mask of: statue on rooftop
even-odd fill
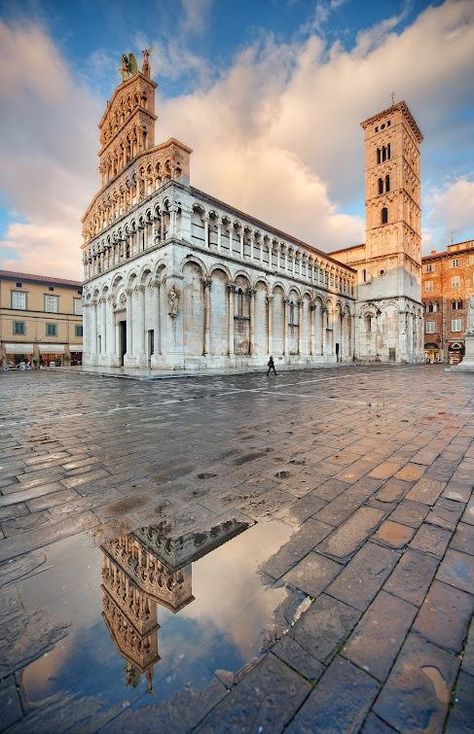
[[[144,49],[146,50],[142,50],[143,58],[142,71],[143,75],[149,78],[151,74],[150,69],[149,57],[150,55],[150,49]]]
[[[121,58],[120,71],[122,77],[122,81],[126,81],[138,72],[136,57],[133,53],[123,54]]]

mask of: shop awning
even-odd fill
[[[64,354],[65,350],[65,346],[62,344],[39,344],[39,352],[42,354]]]
[[[7,354],[33,354],[33,345],[25,343],[5,343],[5,350]]]
[[[70,351],[71,353],[76,352],[83,352],[83,345],[81,344],[71,344],[69,345]]]

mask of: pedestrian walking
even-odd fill
[[[269,376],[270,372],[273,371],[273,373],[275,376],[277,375],[274,363],[273,357],[271,355],[267,364],[268,366],[267,376]]]

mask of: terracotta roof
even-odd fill
[[[0,278],[18,279],[19,280],[61,285],[72,286],[77,288],[82,287],[82,282],[52,276],[29,274],[5,270],[0,270]]]

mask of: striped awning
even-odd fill
[[[39,352],[42,354],[64,354],[65,350],[65,346],[62,344],[39,344]]]
[[[5,343],[5,350],[7,354],[33,354],[33,344],[23,343]]]

